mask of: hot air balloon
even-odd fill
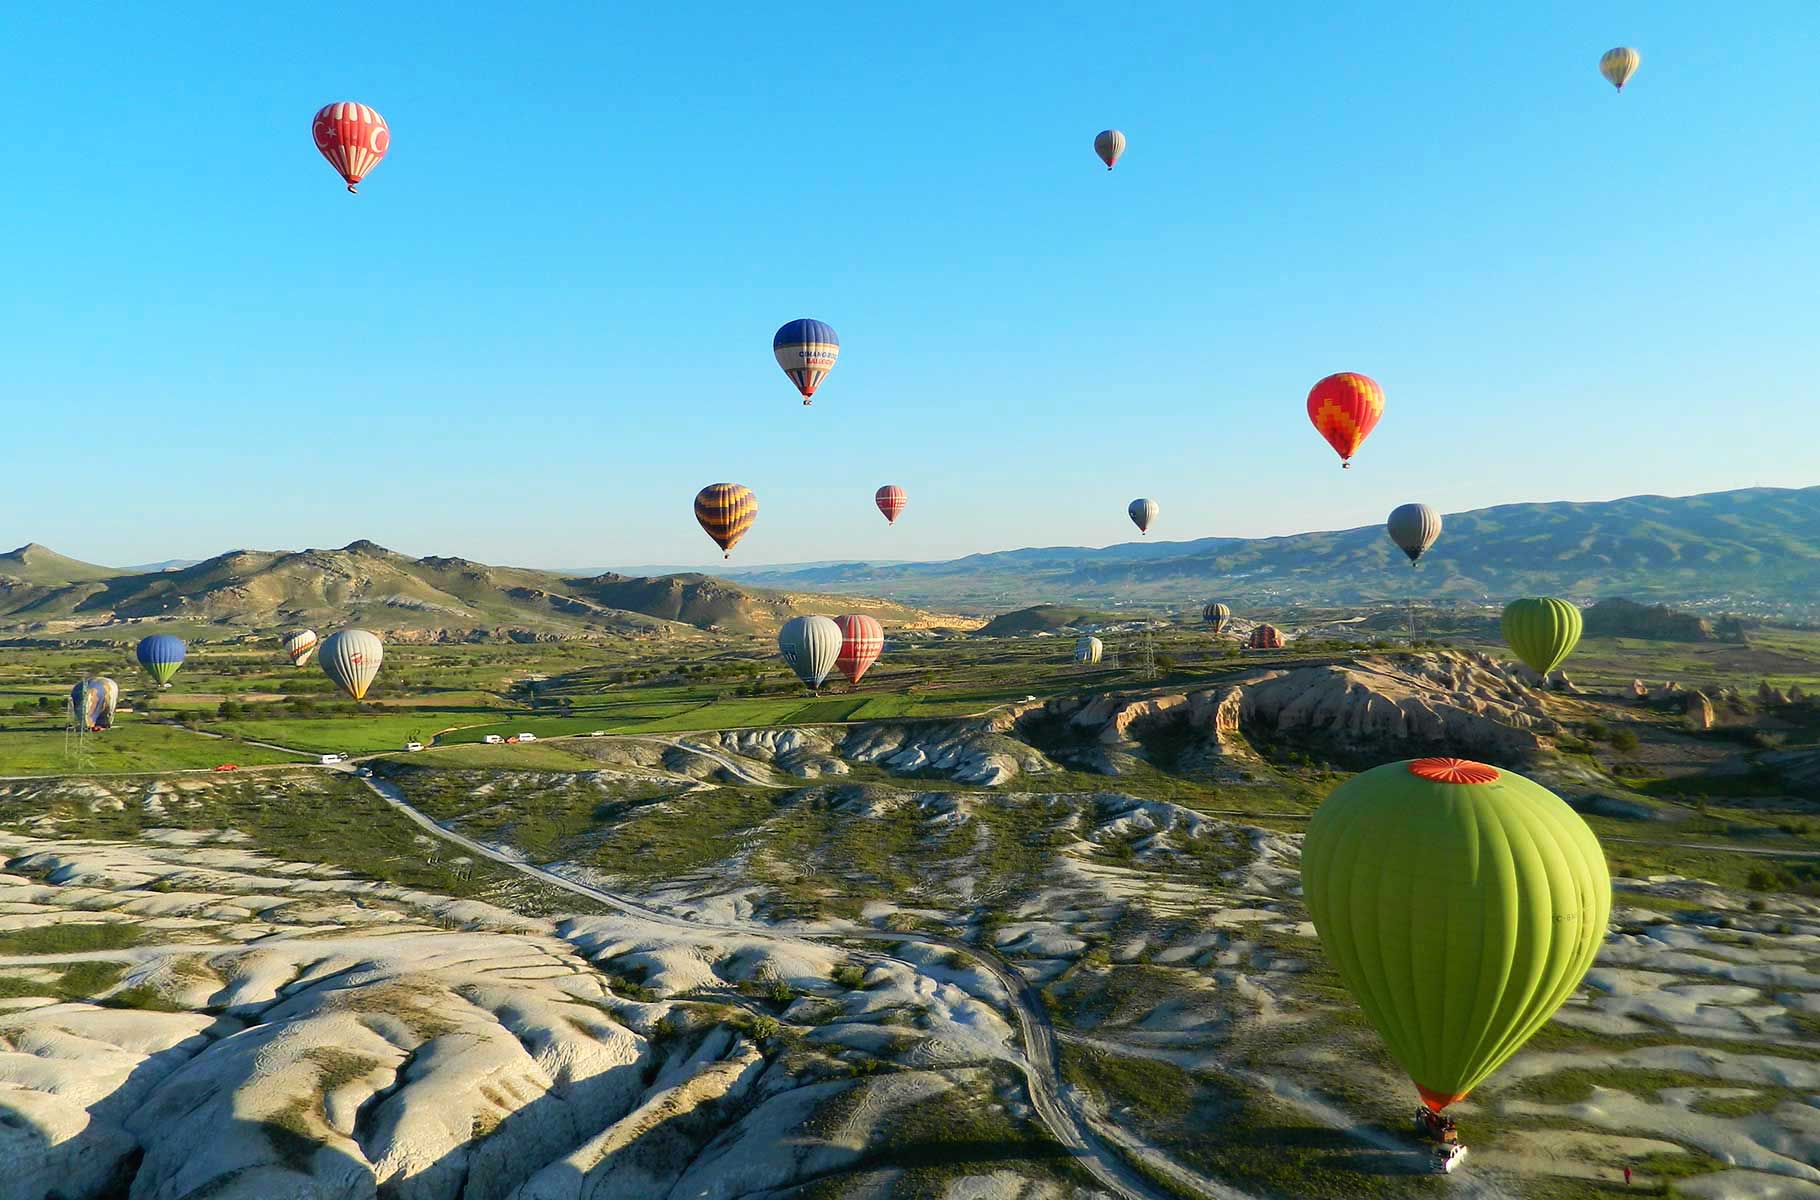
[[[699,524],[723,550],[725,558],[730,558],[730,551],[752,525],[758,510],[756,498],[749,488],[733,483],[716,483],[700,489],[694,501],[694,511]]]
[[[357,702],[363,699],[379,670],[383,659],[383,643],[374,633],[360,629],[346,629],[333,634],[321,644],[318,660],[323,672],[345,694]]]
[[[830,325],[816,319],[800,318],[781,326],[774,336],[773,346],[775,359],[803,396],[805,406],[812,404],[812,396],[836,363],[840,348],[838,336]]]
[[[1126,137],[1121,131],[1114,129],[1106,129],[1097,134],[1094,140],[1094,151],[1106,165],[1108,171],[1112,170],[1117,161],[1122,155],[1126,146]]]
[[[842,650],[843,638],[841,627],[833,620],[824,615],[798,616],[785,623],[778,635],[778,644],[781,656],[803,683],[812,689],[818,689],[834,668]]]
[[[1077,641],[1074,651],[1074,662],[1082,664],[1096,664],[1101,661],[1103,654],[1103,645],[1099,638],[1088,636],[1083,636]]]
[[[1607,51],[1601,56],[1599,67],[1601,73],[1620,93],[1640,64],[1640,55],[1637,50],[1627,47],[1617,47]]]
[[[115,681],[107,677],[86,677],[73,687],[70,694],[71,715],[80,730],[99,732],[112,728],[118,700],[119,689]]]
[[[1159,507],[1155,501],[1147,498],[1140,498],[1132,501],[1128,506],[1128,516],[1139,529],[1141,534],[1145,534],[1158,515]]]
[[[1407,556],[1413,565],[1435,541],[1442,531],[1442,519],[1439,513],[1428,505],[1419,503],[1404,503],[1390,513],[1386,526],[1389,537]]]
[[[1553,598],[1526,598],[1511,601],[1502,612],[1501,629],[1504,640],[1523,662],[1544,678],[1565,660],[1576,646],[1582,631],[1582,614],[1577,607],[1566,601]]]
[[[1411,1075],[1424,1104],[1436,1113],[1464,1096],[1522,1046],[1578,986],[1604,938],[1611,899],[1608,872],[1598,840],[1582,818],[1549,790],[1515,773],[1461,759],[1431,758],[1385,764],[1356,776],[1331,792],[1310,821],[1302,849],[1304,898],[1324,951],[1398,1063]]]
[[[903,488],[896,485],[886,485],[879,488],[875,494],[875,503],[890,525],[894,524],[896,519],[907,505],[907,496]]]
[[[300,629],[286,634],[282,642],[283,650],[296,668],[305,666],[318,644],[318,637],[314,630]]]
[[[1278,628],[1268,624],[1259,624],[1253,630],[1248,640],[1248,648],[1256,650],[1274,650],[1283,649],[1285,645],[1284,636]]]
[[[383,159],[389,148],[389,129],[383,117],[370,107],[350,101],[327,104],[315,114],[312,124],[312,134],[317,149],[343,177],[350,193],[355,193],[360,182]]]
[[[1218,602],[1208,602],[1202,610],[1202,620],[1211,627],[1213,633],[1217,634],[1221,632],[1229,622],[1231,618],[1231,609],[1226,604]]]
[[[135,652],[138,663],[155,682],[166,687],[186,658],[186,645],[183,640],[172,635],[162,634],[149,636],[139,641]]]
[[[1375,381],[1362,374],[1343,372],[1322,378],[1310,391],[1307,402],[1308,415],[1315,427],[1341,457],[1343,466],[1349,467],[1351,459],[1380,419],[1385,403],[1383,391]]]
[[[876,619],[866,615],[844,615],[833,618],[843,637],[836,663],[837,669],[855,686],[880,655],[884,644],[884,633],[881,625]]]

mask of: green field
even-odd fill
[[[152,724],[127,716],[113,729],[75,739],[61,729],[15,721],[0,721],[0,776],[164,771],[209,768],[229,762],[244,766],[305,761],[300,756],[250,745],[233,738],[206,737],[174,726]]]

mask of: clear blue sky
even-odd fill
[[[689,511],[699,485],[730,478],[755,488],[763,510],[735,561],[932,557],[1023,545],[1128,541],[1125,503],[1142,494],[1161,502],[1156,538],[1269,534],[1367,524],[1408,498],[1455,510],[1500,502],[1820,483],[1813,447],[1820,229],[1819,9],[1809,0],[1765,0],[1741,15],[1706,3],[1324,4],[1287,11],[1197,3],[901,4],[790,10],[744,5],[375,5],[189,5],[180,12],[47,5],[12,10],[0,58],[12,108],[12,177],[0,197],[8,422],[0,442],[0,543],[37,542],[108,564],[373,539],[406,551],[550,566],[719,562]],[[1386,387],[1389,411],[1353,471],[1342,473],[1302,411],[1311,382],[1337,369],[1368,372]],[[352,198],[310,145],[310,115],[336,98],[373,104],[393,127],[393,152]],[[813,408],[803,409],[769,352],[775,326],[807,314],[838,328],[844,355]],[[1621,97],[1596,74],[1598,54],[1620,42],[1640,48],[1643,68]],[[870,497],[887,480],[909,489],[910,510],[888,531]],[[1107,125],[1129,135],[1127,157],[1108,175],[1090,148]]]

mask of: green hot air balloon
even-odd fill
[[[1399,1064],[1410,1074],[1426,1106],[1436,1113],[1461,1098],[1515,1053],[1579,986],[1605,935],[1611,900],[1609,876],[1599,841],[1582,818],[1549,790],[1517,774],[1457,758],[1431,758],[1387,764],[1364,772],[1334,790],[1313,816],[1302,847],[1303,894],[1323,949]]]
[[[1582,630],[1582,616],[1580,610],[1568,601],[1552,598],[1525,598],[1513,601],[1504,609],[1501,620],[1501,630],[1505,641],[1523,662],[1540,675],[1547,676],[1569,656],[1579,641]]]

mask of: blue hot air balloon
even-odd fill
[[[773,346],[775,359],[804,397],[803,403],[808,406],[815,391],[835,364],[840,350],[839,338],[831,326],[819,320],[801,318],[786,323],[774,335]]]
[[[139,664],[159,685],[166,687],[186,657],[186,643],[174,635],[161,634],[149,636],[139,641],[136,648],[136,657]]]

